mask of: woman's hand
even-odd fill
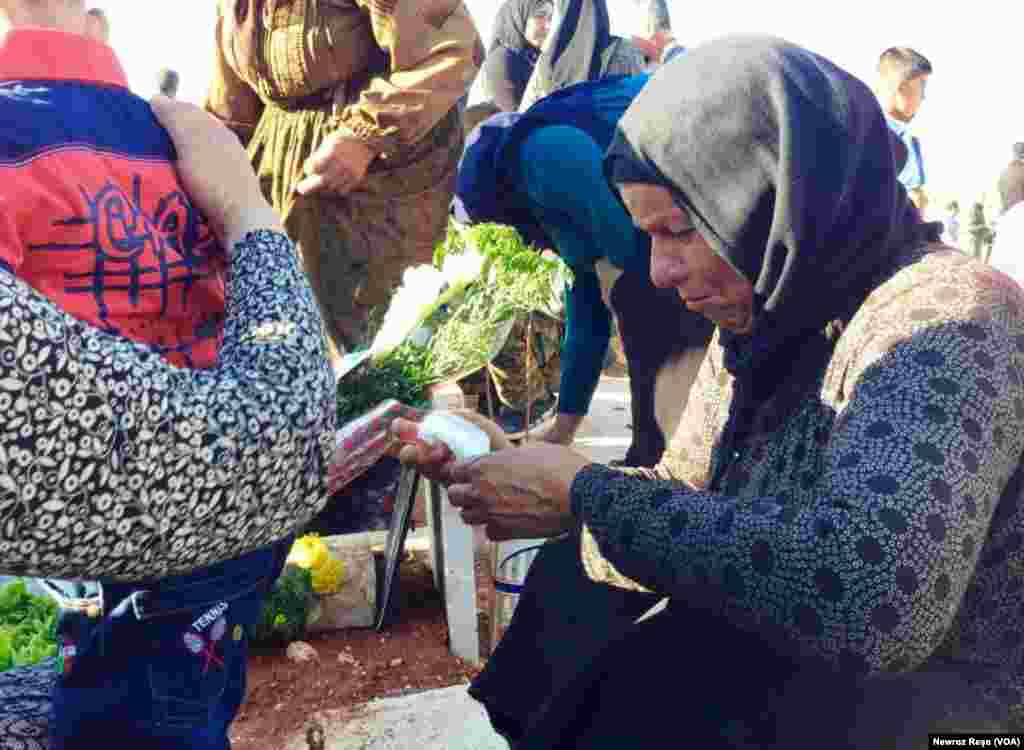
[[[403,464],[415,465],[420,473],[428,479],[448,483],[448,470],[455,460],[450,450],[442,444],[432,446],[422,443],[408,443],[402,446],[398,456]],[[471,409],[452,410],[450,413],[478,426],[489,436],[491,452],[502,451],[513,445],[499,425]],[[418,426],[412,421],[399,418],[392,423],[392,433],[398,437],[415,434]]]
[[[237,136],[210,114],[191,104],[159,95],[150,100],[150,105],[157,119],[170,135],[178,155],[176,166],[179,176],[189,198],[206,218],[227,252],[248,232],[258,229],[282,230],[279,218],[262,194],[257,177]]]
[[[541,435],[540,440],[550,443],[567,446],[572,445],[584,418],[583,415],[567,414],[559,413],[551,424]]]
[[[307,176],[296,185],[296,192],[306,195],[322,192],[332,192],[339,195],[345,195],[358,187],[364,180],[370,164],[377,155],[372,149],[362,142],[340,133],[331,133],[305,162],[304,171]]]
[[[570,511],[570,490],[576,475],[591,462],[579,453],[565,447],[548,444],[537,443],[509,449],[470,461],[447,465],[447,473],[449,482],[448,495],[452,504],[461,509],[461,517],[470,525],[485,525],[487,537],[496,541],[553,537],[568,530],[576,523]]]

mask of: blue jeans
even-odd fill
[[[87,612],[63,609],[58,622],[58,646],[63,646],[60,673],[53,694],[53,715],[50,723],[52,750],[71,750],[99,747],[136,747],[157,750],[229,750],[228,729],[245,696],[248,626],[257,621],[265,598],[283,568],[291,540],[287,539],[273,546],[182,576],[141,583],[86,584],[92,591],[86,592],[76,583],[77,593],[100,594],[105,607],[91,618]]]

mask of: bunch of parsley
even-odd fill
[[[24,581],[20,579],[0,587],[0,671],[33,664],[56,655],[55,627],[58,610],[56,603],[49,597],[35,595],[29,592]]]

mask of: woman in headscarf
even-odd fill
[[[485,90],[488,99],[502,111],[517,111],[528,83],[532,75],[551,24],[554,8],[552,0],[505,0],[496,17],[492,37],[483,69]]]
[[[652,236],[651,276],[657,286],[675,288],[689,307],[715,322],[717,329],[672,443],[656,469],[612,470],[564,447],[540,444],[509,449],[491,424],[492,456],[452,465],[444,448],[408,448],[406,458],[447,481],[450,500],[496,539],[568,536],[545,546],[533,565],[509,631],[471,689],[515,748],[661,747],[667,735],[701,747],[913,747],[924,742],[929,731],[1004,731],[1024,724],[1024,625],[1020,605],[1024,551],[1024,430],[1024,292],[1004,274],[937,242],[938,226],[923,224],[897,177],[897,155],[881,110],[867,85],[818,55],[776,38],[738,35],[701,46],[659,70],[623,117],[605,164],[635,223]],[[562,607],[572,589],[583,590],[604,610]],[[661,596],[669,600],[661,612],[644,611]]]
[[[559,357],[552,356],[558,393],[557,416],[540,435],[541,439],[569,446],[590,407],[602,371],[611,336],[612,308],[618,318],[629,370],[633,437],[623,463],[632,466],[654,466],[666,446],[665,430],[671,430],[712,330],[703,318],[687,311],[673,290],[656,290],[649,280],[649,239],[637,230],[607,180],[602,168],[603,153],[613,138],[618,121],[649,79],[644,75],[589,82],[565,88],[522,113],[502,113],[485,120],[469,137],[459,170],[452,215],[461,224],[494,222],[513,226],[538,247],[554,249],[574,273],[565,293],[565,334]],[[674,401],[658,421],[655,405],[655,388],[660,374],[665,385],[670,372],[688,368],[690,376],[674,387]],[[675,333],[673,337],[651,336],[651,329],[660,326]]]
[[[243,140],[267,194],[301,252],[303,263],[324,314],[326,333],[335,354],[365,344],[371,310],[387,301],[407,266],[430,262],[435,245],[443,238],[463,137],[458,102],[468,91],[484,55],[473,21],[461,0],[218,0],[215,65],[206,108],[230,126]]]
[[[554,27],[551,33],[552,41],[544,46],[536,61],[531,77],[522,96],[518,109],[525,110],[541,99],[567,86],[586,81],[625,75],[630,76],[643,72],[646,66],[644,55],[632,42],[611,34],[611,24],[605,0],[557,0]]]

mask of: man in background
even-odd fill
[[[157,75],[157,89],[159,93],[170,98],[176,98],[179,89],[180,81],[180,77],[176,70],[166,68],[162,68]]]
[[[94,7],[89,9],[86,16],[86,36],[94,40],[109,45],[110,29],[109,21],[103,8]]]
[[[920,109],[925,97],[926,84],[933,70],[931,62],[914,49],[907,47],[891,47],[880,55],[878,70],[879,74],[877,94],[891,130],[899,137],[906,147],[908,153],[906,162],[898,178],[907,190],[912,200],[923,216],[927,208],[926,175],[920,141],[910,132],[910,124]]]

